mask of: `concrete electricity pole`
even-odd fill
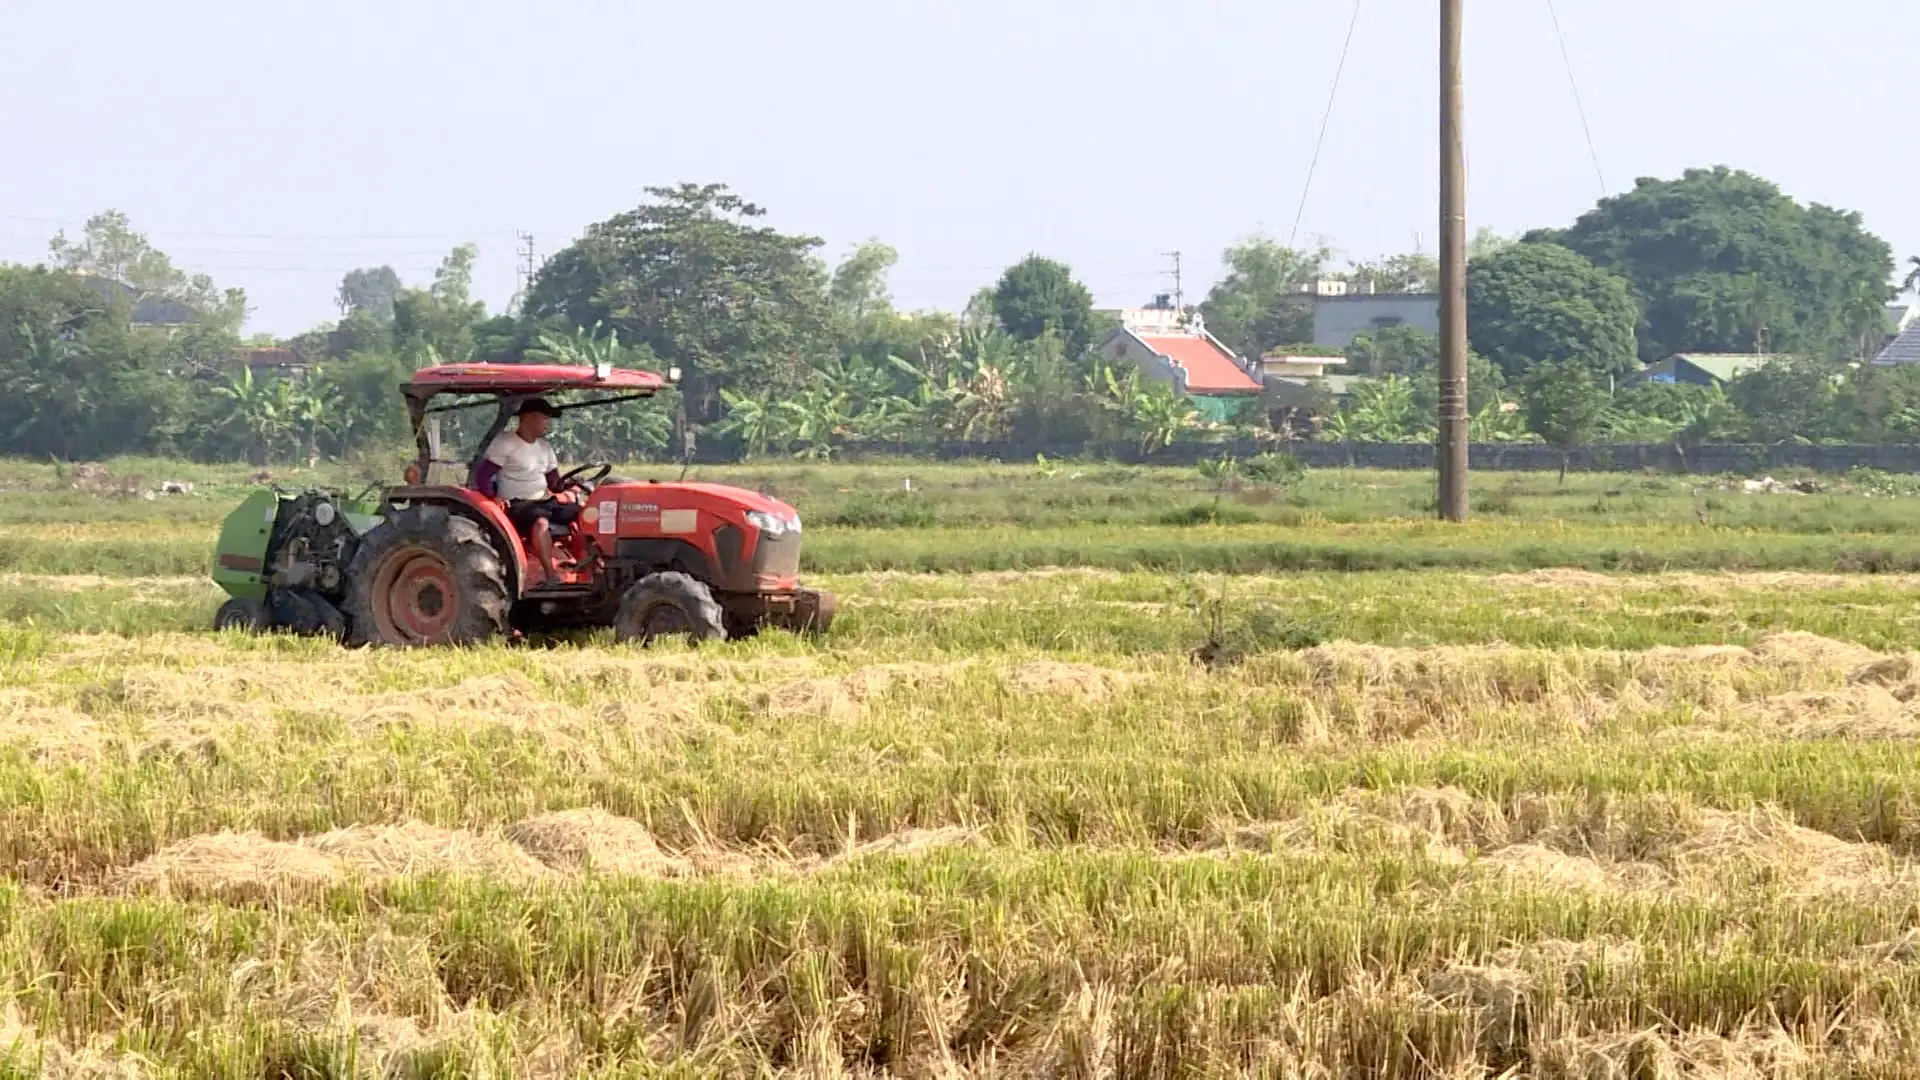
[[[1463,111],[1463,0],[1441,0],[1441,171],[1440,182],[1441,204],[1440,283],[1441,342],[1439,399],[1438,508],[1444,521],[1465,522],[1468,511],[1467,334],[1465,273],[1467,236],[1466,231]]]

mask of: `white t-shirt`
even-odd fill
[[[550,494],[546,480],[547,473],[558,468],[559,460],[544,438],[529,443],[514,431],[506,431],[497,436],[486,452],[485,459],[499,466],[496,485],[497,494],[505,500],[542,499]]]

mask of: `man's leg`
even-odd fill
[[[552,581],[558,576],[554,561],[549,519],[543,515],[535,518],[531,524],[530,534],[535,551],[544,571],[547,580]]]
[[[553,557],[553,549],[548,514],[552,508],[541,501],[524,501],[513,504],[509,509],[509,518],[521,530],[533,549],[545,575],[545,580],[552,581],[558,576]]]

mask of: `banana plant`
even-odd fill
[[[714,429],[716,434],[738,440],[748,458],[764,456],[769,450],[786,445],[790,437],[790,427],[786,415],[772,403],[766,394],[754,396],[744,395],[722,388],[719,393],[727,408],[726,416]]]
[[[1483,443],[1524,441],[1528,436],[1523,417],[1516,404],[1503,401],[1497,396],[1469,418],[1469,441]]]

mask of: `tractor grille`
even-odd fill
[[[801,538],[799,534],[788,533],[777,538],[768,537],[763,531],[758,539],[753,556],[753,570],[756,576],[767,575],[790,578],[798,575]]]

